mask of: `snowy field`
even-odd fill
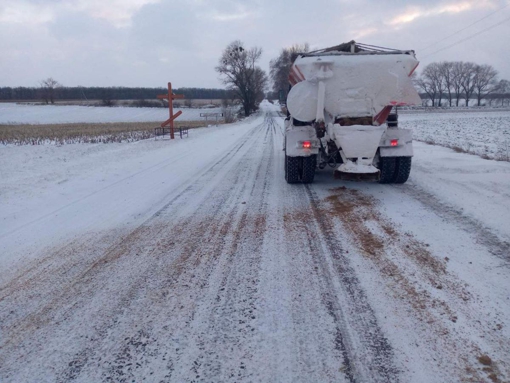
[[[71,123],[98,123],[121,122],[137,122],[164,121],[168,119],[168,108],[145,108],[123,107],[99,107],[44,105],[31,105],[8,103],[0,103],[0,124],[48,124]],[[183,109],[175,108],[174,113],[182,109],[182,115],[178,117],[180,121],[186,121],[205,120],[199,113],[210,113],[221,112],[221,108],[209,108],[201,109],[187,108]]]
[[[408,113],[404,112],[399,115],[400,127],[413,130],[413,138],[419,140],[449,147],[455,147],[471,153],[494,159],[510,160],[510,111],[500,111],[489,110],[485,111],[441,112],[436,113],[422,112]]]
[[[0,146],[0,366],[0,382],[254,382],[505,382],[510,380],[510,163],[489,160],[417,141],[410,180],[403,186],[333,180],[331,169],[318,171],[313,185],[289,185],[284,181],[283,122],[275,107],[264,102],[260,113],[236,124],[192,130],[188,139],[169,141],[145,140],[131,143],[18,146]],[[416,116],[400,117],[410,124]]]
[[[415,139],[449,147],[456,147],[466,152],[478,154],[488,158],[510,160],[510,111],[478,111],[446,112],[442,111],[434,112],[420,111],[403,112],[399,115],[400,127],[412,129]],[[101,107],[29,105],[19,105],[10,103],[0,104],[0,124],[48,124],[71,123],[138,122],[161,121],[168,119],[168,110],[156,108]],[[179,117],[179,121],[205,120],[199,113],[212,112],[222,112],[220,107],[210,109],[182,109],[183,114]]]

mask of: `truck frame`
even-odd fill
[[[285,121],[285,178],[288,183],[310,183],[314,180],[316,168],[332,167],[336,178],[351,180],[373,180],[382,183],[405,183],[409,177],[413,152],[411,130],[398,128],[397,106],[419,104],[421,100],[412,83],[410,77],[418,65],[414,51],[390,49],[352,42],[312,52],[299,54],[291,67],[289,79],[291,87],[287,99],[287,117]]]

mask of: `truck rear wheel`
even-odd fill
[[[302,158],[302,174],[301,179],[303,183],[312,183],[314,179],[316,167],[317,167],[317,156],[315,155],[310,155],[312,156]]]
[[[396,157],[381,157],[379,162],[380,178],[379,183],[385,184],[394,182],[395,177],[396,165]]]
[[[408,179],[410,174],[411,168],[412,157],[397,157],[396,160],[396,166],[395,173],[393,181],[395,183],[401,184],[405,183]]]
[[[302,157],[290,157],[285,154],[285,178],[288,184],[298,183],[300,180],[300,170],[302,161]]]

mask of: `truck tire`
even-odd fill
[[[303,183],[312,183],[314,179],[316,167],[317,167],[317,156],[315,155],[310,155],[312,156],[302,158],[302,172],[301,179]]]
[[[396,160],[396,167],[393,182],[398,184],[402,184],[406,182],[408,179],[410,174],[411,168],[412,157],[397,157]]]
[[[396,157],[381,157],[379,162],[380,178],[379,183],[386,184],[394,182],[395,177],[396,165]]]
[[[301,163],[302,157],[290,157],[286,155],[285,158],[285,178],[288,184],[292,184],[300,182],[300,173]]]

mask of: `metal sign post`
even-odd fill
[[[170,82],[168,82],[168,95],[158,95],[157,98],[160,99],[167,99],[169,106],[169,119],[162,123],[161,126],[162,128],[168,125],[170,126],[170,138],[174,140],[174,120],[183,113],[179,110],[174,116],[173,111],[173,99],[183,99],[185,95],[177,95],[172,93],[172,86]]]
[[[216,123],[216,127],[218,124],[218,119],[219,117],[223,117],[223,113],[216,113],[210,112],[208,113],[200,113],[200,117],[205,117],[207,122],[209,117],[215,117]]]

